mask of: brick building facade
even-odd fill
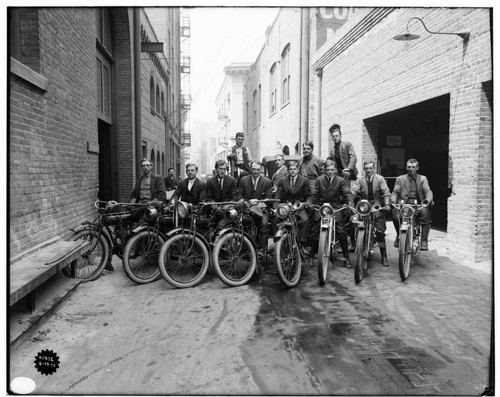
[[[10,56],[9,85],[9,161],[10,171],[9,198],[10,256],[15,256],[53,237],[64,235],[73,227],[93,216],[93,203],[97,198],[127,201],[136,178],[136,157],[135,140],[137,125],[136,120],[134,74],[135,49],[134,40],[134,8],[8,8]],[[156,153],[165,154],[165,123],[156,123],[156,116],[149,111],[141,111],[141,124],[147,126],[144,136]],[[151,70],[152,60],[141,62],[141,71]],[[148,22],[143,13],[139,17],[144,32],[147,28]],[[149,92],[149,75],[146,84],[141,82],[143,96],[145,91]],[[160,174],[166,169],[161,162]]]

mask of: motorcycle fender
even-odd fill
[[[194,233],[185,230],[186,229],[181,228],[171,229],[168,233],[167,232],[164,236],[163,233],[159,233],[165,238],[165,242],[166,241],[171,237],[175,235],[182,234],[190,234],[192,235]],[[199,233],[195,232],[195,236],[199,238],[206,247],[208,251],[209,252],[213,251],[210,245],[204,236]]]
[[[92,229],[96,230],[97,228],[97,226],[91,222],[90,222],[86,221],[88,222],[83,222],[83,223],[74,228],[71,228],[70,231],[72,231],[74,233],[80,232],[80,231]]]
[[[280,228],[275,232],[274,237],[274,239],[275,241],[281,238],[283,234],[285,231],[285,229],[284,228]]]
[[[132,233],[135,234],[136,234],[144,230],[147,230],[149,227],[145,225],[141,226],[139,226],[132,230]]]
[[[216,241],[224,235],[228,233],[232,233],[234,229],[230,228],[225,228],[218,232],[215,241]],[[243,232],[244,236],[246,236],[249,240],[253,246],[256,251],[257,249],[256,244],[252,237],[246,232]]]
[[[410,223],[403,223],[402,225],[401,223],[400,230],[404,231],[408,231],[410,227]]]

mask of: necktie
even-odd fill
[[[253,190],[256,191],[257,184],[257,180],[255,177],[253,180]]]
[[[295,179],[293,176],[291,179],[291,188],[293,189],[295,183]]]
[[[223,189],[223,183],[224,179],[220,179],[220,187],[222,191]]]

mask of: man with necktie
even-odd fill
[[[272,176],[271,180],[273,184],[273,193],[276,193],[279,181],[288,175],[287,167],[285,164],[285,160],[284,155],[280,153],[275,155],[275,161],[277,168],[273,175]]]
[[[272,192],[272,183],[270,179],[261,174],[262,168],[262,164],[257,161],[252,161],[250,167],[251,174],[241,178],[239,186],[239,199],[243,199],[247,201],[253,199],[257,199],[259,200],[271,198]],[[258,227],[258,240],[259,254],[262,255],[264,250],[267,246],[269,235],[269,222],[268,215],[264,212],[262,217],[255,216],[254,219]]]
[[[187,178],[180,182],[172,196],[171,201],[181,200],[188,203],[197,204],[201,202],[205,202],[207,198],[206,183],[202,181],[197,178],[198,167],[195,163],[190,163],[186,165],[186,170]]]
[[[235,178],[227,174],[228,166],[225,160],[218,160],[215,164],[215,169],[216,175],[208,179],[207,184],[207,202],[225,202],[232,201],[234,202],[238,200],[237,182]],[[220,227],[224,216],[223,209],[219,206],[214,205],[213,208],[215,211],[215,217],[211,220]]]
[[[433,193],[430,188],[427,178],[425,176],[418,174],[419,164],[415,158],[410,158],[406,164],[407,174],[396,177],[395,185],[391,197],[392,204],[400,204],[401,202],[415,204],[422,204],[423,200],[428,200],[429,206],[423,208],[416,214],[422,227],[421,245],[420,249],[423,251],[428,251],[428,238],[432,222],[430,208],[433,204]],[[399,247],[399,220],[398,211],[394,208],[393,215],[393,222],[397,236],[394,243],[394,247]]]
[[[297,201],[311,203],[311,191],[309,181],[306,177],[299,175],[298,165],[297,161],[292,160],[287,165],[288,175],[279,181],[275,197],[280,200],[281,203],[289,202],[294,203]],[[306,209],[305,208],[300,211],[297,214],[299,241],[303,246],[308,245],[309,229],[309,217]]]
[[[366,161],[363,166],[365,174],[364,176],[358,178],[351,186],[351,191],[354,197],[357,197],[368,200],[371,205],[376,203],[382,207],[383,211],[376,212],[374,221],[375,233],[375,237],[379,247],[381,256],[381,262],[383,266],[389,266],[387,258],[385,235],[386,227],[385,212],[391,210],[390,201],[391,194],[384,177],[375,173],[374,165],[374,161]]]

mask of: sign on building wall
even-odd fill
[[[319,49],[329,38],[333,36],[338,29],[342,26],[355,11],[355,7],[319,7],[317,14],[317,24],[316,45],[316,49]]]

